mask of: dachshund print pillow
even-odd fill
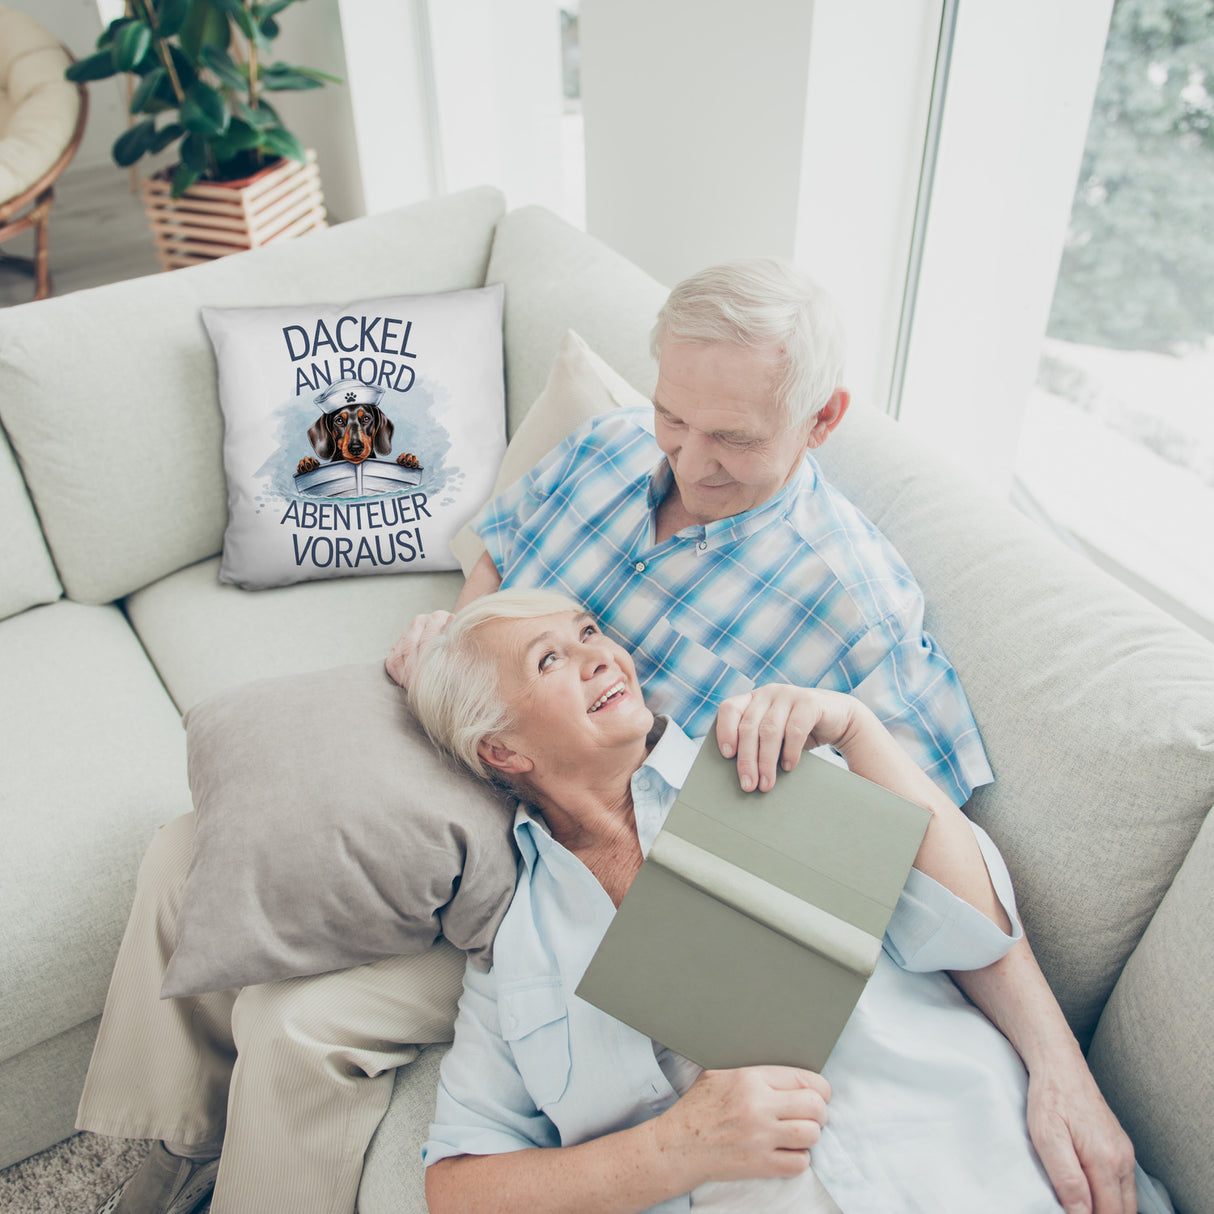
[[[459,568],[449,542],[488,497],[505,449],[505,411],[501,331],[502,285],[426,296],[405,296],[335,305],[201,310],[217,361],[229,511],[219,580],[252,590],[316,579]]]

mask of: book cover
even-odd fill
[[[722,757],[712,735],[706,741],[677,800],[578,987],[577,995],[705,1068],[723,1068],[775,1063],[821,1070],[876,964],[883,936],[931,817],[929,811],[817,755],[806,754],[793,772],[779,774],[771,792],[746,794],[740,790],[734,761]]]

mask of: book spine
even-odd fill
[[[664,829],[655,840],[647,858],[698,890],[863,978],[871,976],[882,946],[880,939],[736,865]]]

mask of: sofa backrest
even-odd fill
[[[54,601],[62,596],[62,590],[23,479],[6,436],[0,431],[0,519],[4,520],[0,533],[0,566],[4,571],[0,581],[0,620],[30,607]]]
[[[505,283],[504,329],[508,430],[512,435],[523,415],[542,391],[562,337],[568,328],[576,330],[603,359],[647,396],[656,382],[656,364],[648,352],[648,334],[668,290],[610,248],[578,231],[544,208],[526,207],[510,212],[498,226],[486,281]]]
[[[215,363],[198,311],[201,306],[268,306],[292,303],[333,302],[453,290],[483,285],[495,223],[505,208],[500,192],[486,188],[427,202],[205,265],[0,311],[0,417],[13,443],[63,586],[70,598],[89,603],[105,603],[219,551],[227,513]]]

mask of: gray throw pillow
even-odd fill
[[[189,777],[196,813],[194,849],[162,997],[178,996],[324,972],[427,949],[440,934],[487,966],[494,934],[514,891],[517,858],[511,832],[514,804],[490,786],[444,760],[430,743],[381,665],[351,666],[248,684],[209,698],[186,713]]]

